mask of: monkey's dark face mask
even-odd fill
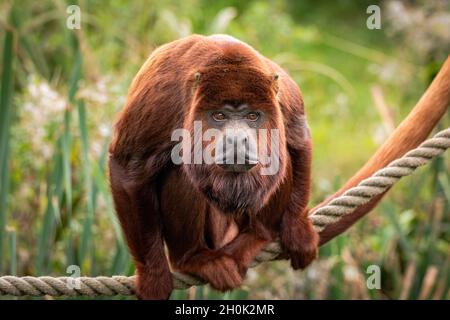
[[[276,97],[270,77],[257,70],[236,70],[227,65],[225,72],[221,68],[202,74],[194,94],[192,111],[185,124],[185,128],[189,128],[194,139],[191,151],[191,158],[194,159],[199,151],[194,145],[202,145],[204,150],[212,146],[213,161],[208,163],[184,164],[183,168],[194,185],[201,191],[211,204],[224,213],[249,212],[258,212],[265,204],[278,187],[285,172],[286,163],[285,159],[286,155],[285,136],[279,107],[276,103]],[[266,152],[271,153],[270,158],[277,163],[277,169],[272,172],[264,171],[264,165],[261,159],[261,146],[265,147]],[[275,149],[270,142],[271,129],[275,129],[279,133],[278,142]],[[214,142],[204,140],[206,130],[215,130]],[[202,134],[194,134],[194,121],[201,122]],[[262,141],[261,128],[264,134],[268,134],[268,138]],[[202,141],[195,141],[202,138]]]

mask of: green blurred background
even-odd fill
[[[112,121],[122,106],[132,77],[154,48],[161,44],[190,34],[228,33],[248,43],[286,69],[302,88],[314,144],[313,178],[314,184],[311,206],[333,192],[363,164],[416,103],[450,52],[450,1],[259,1],[188,0],[178,1],[65,1],[61,0],[21,1],[6,0],[0,3],[1,82],[0,116],[0,275],[66,275],[67,265],[80,265],[82,275],[132,275],[134,270],[114,214],[106,172],[107,146],[110,140]],[[387,299],[450,299],[450,157],[448,153],[394,187],[380,206],[350,230],[321,248],[319,259],[304,272],[293,272],[287,261],[271,262],[250,270],[242,288],[226,294],[216,292],[207,286],[173,293],[173,298]],[[382,30],[368,30],[366,7],[377,3],[381,8]],[[77,3],[81,9],[81,30],[70,30],[66,27],[67,7]],[[366,287],[367,267],[374,264],[381,268],[381,290],[371,290]],[[436,129],[449,127],[450,117],[448,113]]]

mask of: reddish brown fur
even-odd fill
[[[167,245],[172,268],[195,275],[209,281],[215,289],[228,290],[240,285],[250,262],[267,243],[279,237],[295,268],[304,268],[316,257],[318,238],[307,215],[307,206],[310,190],[311,141],[306,123],[301,93],[292,79],[278,66],[244,43],[221,37],[206,37],[194,35],[165,45],[155,50],[136,76],[130,88],[126,104],[116,123],[114,139],[110,147],[110,173],[113,196],[120,221],[137,268],[138,282],[138,296],[143,299],[163,299],[168,297],[172,289],[170,269],[164,253],[164,240]],[[190,165],[176,166],[171,163],[170,154],[175,142],[170,141],[173,129],[186,128],[192,131],[192,121],[201,119],[203,110],[219,108],[223,101],[237,101],[261,108],[268,115],[265,128],[279,128],[281,147],[279,153],[280,169],[277,175],[261,176],[257,167],[245,174],[231,175],[212,165]],[[279,75],[278,81],[273,80],[275,73]],[[201,74],[200,81],[195,76],[196,72]]]

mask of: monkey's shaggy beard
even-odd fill
[[[216,165],[197,164],[183,165],[184,170],[193,184],[206,198],[210,203],[223,213],[236,214],[244,212],[258,212],[266,203],[281,183],[281,179],[284,175],[285,167],[280,158],[280,169],[278,173],[274,175],[261,175],[259,164],[247,172],[243,173],[227,172]]]

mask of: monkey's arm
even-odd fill
[[[318,235],[314,229],[311,221],[308,217],[307,204],[309,199],[311,179],[310,175],[311,155],[311,144],[309,136],[304,138],[299,148],[290,148],[289,152],[292,166],[292,189],[286,209],[282,217],[280,232],[280,240],[283,247],[288,254],[291,260],[291,264],[294,269],[304,268],[310,264],[317,255],[318,241]]]
[[[287,74],[283,74],[280,79],[280,87],[278,95],[279,101],[285,120],[286,143],[291,166],[290,171],[292,182],[292,186],[286,209],[283,215],[280,230],[280,240],[283,247],[291,259],[291,263],[294,269],[303,268],[310,264],[317,254],[318,240],[318,236],[313,227],[312,222],[308,218],[307,206],[310,196],[311,180],[312,145],[310,132],[306,120],[303,101],[300,90],[294,81]]]
[[[172,291],[172,279],[168,263],[165,256],[161,228],[160,215],[158,207],[158,201],[154,183],[143,182],[135,177],[130,177],[130,174],[111,156],[109,161],[111,186],[113,198],[118,217],[120,222],[137,269],[137,294],[140,299],[167,299]]]

